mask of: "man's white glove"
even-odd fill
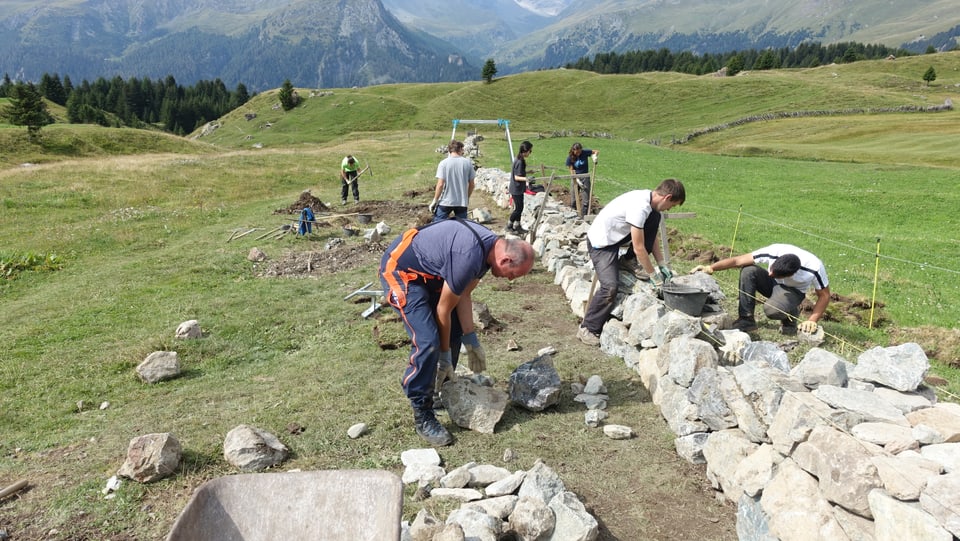
[[[486,371],[486,360],[485,353],[479,342],[478,338],[475,332],[471,332],[463,335],[461,340],[468,355],[468,365],[471,371],[478,374]]]
[[[650,277],[650,281],[653,285],[653,286],[658,288],[662,286],[665,278],[661,271],[658,268]]]
[[[809,320],[801,322],[798,326],[798,330],[805,333],[812,334],[816,333],[818,329],[818,325],[816,322]]]
[[[435,387],[434,392],[439,393],[444,382],[449,380],[455,382],[457,378],[455,371],[452,365],[452,355],[450,350],[445,352],[441,351],[439,354],[439,359],[437,367]]]
[[[666,265],[659,265],[658,269],[664,278],[664,281],[668,281],[672,279],[674,275],[673,271]]]
[[[591,157],[594,164],[596,164],[598,160],[598,156],[595,152]]]
[[[697,272],[703,272],[709,275],[712,275],[714,271],[710,265],[698,265],[691,270],[689,274],[693,274]]]
[[[435,214],[436,210],[438,206],[438,199],[434,198],[430,204],[429,203],[428,208],[431,214]]]

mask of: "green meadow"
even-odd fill
[[[940,398],[953,401],[960,392],[960,217],[959,112],[955,109],[939,112],[883,113],[869,111],[906,106],[933,107],[960,95],[960,52],[799,70],[748,72],[734,78],[698,77],[669,73],[612,76],[565,70],[525,73],[482,83],[389,85],[350,89],[298,89],[303,102],[290,112],[277,108],[276,91],[265,92],[221,119],[216,128],[184,139],[150,131],[55,124],[42,129],[42,143],[31,144],[24,128],[0,124],[0,262],[9,272],[0,283],[0,486],[28,477],[39,485],[15,505],[0,506],[27,533],[54,529],[77,538],[129,534],[131,538],[161,538],[195,485],[229,471],[220,457],[224,432],[241,422],[281,429],[292,419],[308,419],[310,429],[299,437],[293,468],[396,467],[398,450],[418,445],[397,380],[398,353],[369,347],[370,326],[342,296],[372,279],[373,267],[356,268],[319,280],[261,278],[245,258],[256,236],[225,242],[236,230],[275,228],[286,219],[272,212],[286,207],[305,190],[331,204],[339,198],[338,164],[347,152],[359,156],[375,173],[363,184],[364,199],[428,201],[440,148],[450,140],[453,119],[506,119],[514,149],[526,138],[535,144],[530,163],[542,168],[542,181],[562,168],[572,142],[600,150],[595,194],[602,203],[629,189],[651,188],[666,177],[680,178],[687,186],[687,202],[675,211],[695,213],[695,218],[667,220],[681,238],[699,238],[737,254],[777,241],[798,244],[825,260],[833,293],[879,302],[877,326],[834,319],[824,324],[836,348],[854,351],[916,339],[935,357],[933,371],[949,381]],[[144,487],[128,483],[117,500],[103,500],[98,491],[121,464],[131,436],[174,429],[188,451],[180,478]],[[449,452],[459,459],[493,460],[508,445],[529,456],[545,450],[520,428],[502,433],[495,444],[467,439]],[[186,366],[182,378],[151,387],[139,382],[132,371],[152,350],[176,349]],[[497,125],[459,125],[457,136],[476,129],[482,136],[480,165],[510,170],[507,132]],[[822,110],[833,114],[745,123],[673,144],[690,133],[760,114]],[[381,430],[355,444],[342,441],[344,417],[376,416]],[[174,342],[173,329],[186,319],[198,319],[209,336],[196,342]],[[582,430],[550,451],[587,464]],[[329,232],[314,240],[286,237],[269,246],[274,251],[321,249]],[[551,431],[549,423],[582,428],[582,413],[529,420],[530,430]],[[736,273],[717,274],[725,288],[735,288]],[[931,64],[939,76],[930,86],[920,78]],[[490,368],[501,381],[509,375],[509,366]],[[509,302],[509,295],[490,292],[489,302]],[[677,270],[686,271],[696,263],[676,261]]]

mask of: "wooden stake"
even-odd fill
[[[0,500],[12,495],[26,487],[28,485],[28,481],[25,478],[7,487],[0,491]]]

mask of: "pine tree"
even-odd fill
[[[33,83],[22,83],[15,86],[10,97],[10,103],[2,110],[3,116],[7,117],[12,125],[26,126],[30,140],[36,142],[42,127],[55,121],[48,111],[46,105],[37,89]]]
[[[486,61],[482,69],[482,73],[481,74],[483,79],[487,84],[491,83],[494,76],[496,75],[497,71],[496,65],[493,59],[489,57]]]
[[[282,107],[286,112],[292,109],[297,105],[298,97],[294,88],[290,80],[286,79],[281,87],[279,91],[278,97]]]
[[[930,66],[923,75],[922,79],[926,82],[927,86],[937,78],[936,72],[933,66]]]
[[[744,68],[744,59],[740,54],[736,54],[729,59],[726,65],[727,71],[727,76],[732,76],[736,75],[741,72]]]

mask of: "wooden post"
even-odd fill
[[[667,234],[665,223],[666,219],[670,218],[675,219],[682,219],[695,218],[697,213],[663,213],[659,226],[659,233],[662,251],[665,259],[664,264],[669,265],[671,257],[670,256]]]

